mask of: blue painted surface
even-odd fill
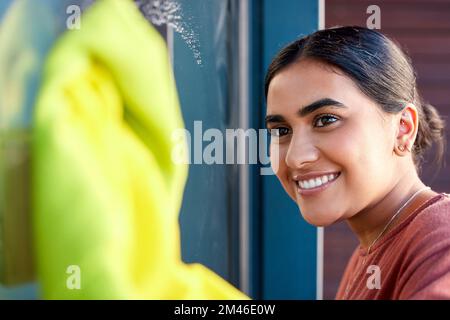
[[[228,62],[227,47],[229,39],[229,34],[227,30],[228,1],[220,0],[204,1],[179,0],[182,7],[183,19],[187,23],[186,27],[195,34],[194,38],[201,54],[201,64],[197,63],[194,50],[179,33],[174,33],[174,71],[182,110],[186,128],[191,134],[192,142],[192,151],[194,151],[194,121],[202,121],[203,132],[210,128],[217,128],[223,132],[228,127],[227,116],[229,104]],[[180,215],[182,254],[184,262],[199,262],[205,265],[227,280],[232,280],[232,229],[230,223],[230,180],[229,166],[221,164],[208,165],[204,164],[190,164],[188,181],[185,191],[183,204]],[[204,142],[202,150],[210,142]],[[190,160],[194,161],[193,153]]]
[[[262,209],[261,186],[260,165],[251,165],[249,168],[249,211],[250,215],[249,220],[249,236],[250,242],[249,255],[249,268],[250,272],[249,287],[249,295],[255,299],[262,299],[262,231]],[[248,70],[249,74],[249,105],[250,109],[249,116],[249,128],[260,128],[260,125],[262,113],[261,106],[263,100],[262,93],[262,52],[262,3],[260,0],[251,0],[249,3],[249,60]]]
[[[272,175],[262,177],[263,225],[263,299],[316,299],[316,228],[306,223],[300,214],[298,207],[288,196],[282,188],[276,177]],[[266,71],[272,59],[279,50],[288,43],[303,35],[309,34],[317,29],[318,23],[318,0],[286,0],[281,2],[274,0],[264,0],[263,15],[263,59],[264,71]]]

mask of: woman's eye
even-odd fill
[[[277,127],[279,128],[274,128],[269,130],[271,135],[271,136],[276,137],[281,137],[288,134],[289,132],[289,128],[285,127]]]
[[[339,119],[334,116],[330,115],[319,116],[315,121],[315,125],[316,124],[321,121],[322,125],[317,125],[317,127],[323,127],[327,125],[335,122]],[[334,119],[334,121],[329,121],[329,119]],[[326,119],[325,120],[325,121],[322,120]]]

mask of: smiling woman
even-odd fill
[[[327,226],[339,221],[346,220],[360,242],[347,267],[337,295],[337,299],[396,299],[419,298],[450,298],[450,199],[424,185],[419,176],[425,151],[435,142],[438,150],[435,161],[441,164],[444,151],[444,122],[434,107],[424,103],[418,93],[415,73],[409,59],[395,43],[379,32],[359,27],[341,27],[319,31],[291,43],[275,57],[267,73],[265,90],[267,101],[266,124],[271,133],[271,163],[284,189],[298,205],[304,219],[312,225]]]

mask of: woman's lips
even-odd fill
[[[325,174],[321,176],[306,180],[301,180],[295,181],[297,189],[297,191],[300,195],[305,196],[316,194],[324,190],[339,178],[341,174],[340,172],[334,172],[336,173]]]

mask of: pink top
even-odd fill
[[[366,254],[366,250],[360,247],[355,250],[346,268],[335,299],[450,299],[450,197],[443,193],[430,199],[399,224],[392,229],[373,246],[369,255]],[[347,288],[348,294],[344,295]]]

